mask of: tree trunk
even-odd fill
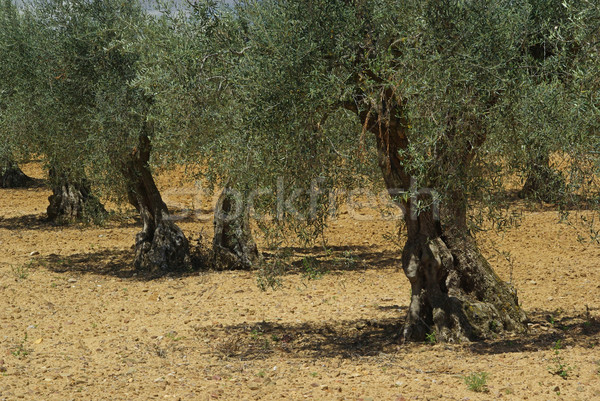
[[[0,168],[0,188],[22,188],[27,187],[33,184],[34,180],[26,175],[18,166],[17,164],[10,160],[4,162]]]
[[[519,307],[516,292],[499,278],[479,251],[473,238],[466,231],[466,203],[460,201],[465,196],[459,191],[451,195],[457,204],[438,209],[431,201],[431,191],[417,191],[408,198],[397,193],[411,189],[411,175],[404,167],[400,152],[408,146],[407,128],[408,124],[403,115],[401,104],[394,104],[392,96],[387,95],[378,116],[371,125],[367,119],[374,114],[360,113],[364,126],[375,135],[378,149],[379,163],[385,183],[394,202],[403,210],[408,236],[402,255],[402,267],[411,284],[411,301],[401,336],[405,341],[422,341],[429,335],[433,335],[437,341],[445,342],[474,340],[492,337],[501,331],[524,332],[526,316]],[[429,203],[430,207],[416,209],[418,200],[421,205]],[[442,227],[442,219],[447,225]],[[385,112],[385,118],[380,117]]]
[[[480,252],[473,238],[462,230],[442,226],[431,210],[420,211],[416,218],[409,213],[405,218],[408,231],[408,238],[403,251],[402,262],[403,269],[411,284],[411,301],[402,334],[405,340],[421,341],[433,333],[437,341],[452,342],[468,341],[490,338],[504,331],[521,333],[525,331],[526,316],[520,308],[516,294],[513,288],[498,277]]]
[[[554,203],[560,201],[564,194],[565,188],[565,180],[561,173],[553,169],[550,165],[549,155],[545,152],[544,154],[533,156],[529,164],[527,177],[524,185],[522,189],[518,194],[520,198],[536,200],[540,200],[549,203]]]
[[[162,198],[153,178],[148,164],[151,150],[151,144],[148,136],[140,136],[139,145],[131,154],[123,171],[128,181],[128,199],[141,215],[143,225],[142,231],[136,235],[134,263],[137,269],[147,270],[154,274],[160,274],[173,271],[191,268],[189,243],[182,230],[169,219],[168,209]]]
[[[248,208],[244,207],[243,199],[235,199],[231,193],[230,188],[226,187],[219,198],[215,211],[214,220],[214,230],[213,247],[214,263],[215,267],[222,269],[250,269],[255,267],[260,258],[257,246],[253,238],[250,226]]]
[[[86,179],[74,180],[69,180],[65,174],[59,175],[54,168],[51,168],[49,173],[52,187],[52,195],[48,198],[49,202],[47,209],[48,220],[55,222],[65,222],[83,220],[97,221],[107,214],[104,207],[96,197],[92,194],[90,186]]]

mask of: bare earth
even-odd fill
[[[49,191],[43,187],[0,192],[0,400],[272,400],[493,400],[600,400],[600,246],[577,242],[577,235],[583,232],[558,222],[555,211],[525,212],[522,226],[500,235],[481,235],[482,248],[500,276],[508,282],[511,273],[521,301],[531,320],[529,335],[471,344],[399,344],[393,336],[399,332],[409,299],[409,285],[398,265],[399,247],[383,237],[394,234],[395,222],[351,218],[347,213],[329,227],[327,238],[333,254],[328,256],[321,250],[296,250],[299,256],[311,255],[321,259],[326,275],[306,274],[300,265],[297,272],[284,276],[281,289],[259,291],[256,272],[202,272],[150,280],[131,269],[132,243],[140,225],[133,218],[111,221],[105,226],[53,226],[43,221]],[[179,223],[188,236],[211,238],[212,223],[191,217]],[[190,194],[163,186],[167,203],[178,208],[191,202]],[[486,393],[469,390],[463,378],[481,372],[488,373]],[[29,165],[25,171],[42,179],[39,168]],[[566,379],[554,373],[563,370]]]

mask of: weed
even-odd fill
[[[257,376],[262,378],[265,377],[266,374],[264,370],[260,370],[257,374]]]
[[[172,331],[167,333],[166,332],[165,337],[166,337],[173,341],[179,341],[185,338],[183,337],[177,337],[176,335],[177,333]]]
[[[26,357],[29,353],[29,352],[30,351],[25,348],[25,341],[26,343],[28,336],[26,332],[23,339],[16,347],[15,346],[11,352],[12,355],[18,358],[22,358]]]
[[[553,358],[554,365],[549,367],[548,370],[552,375],[557,375],[566,380],[567,380],[569,375],[572,368],[567,364],[564,361],[561,356],[557,356]]]
[[[16,266],[12,266],[11,269],[12,273],[15,278],[16,281],[24,280],[28,277],[31,264],[30,263],[28,264]]]
[[[568,378],[569,374],[572,369],[569,365],[565,363],[560,353],[560,349],[564,348],[560,339],[556,341],[556,342],[553,348],[555,352],[555,357],[551,360],[555,363],[548,368],[549,373],[559,376],[565,380]]]
[[[309,374],[313,377],[317,377],[318,376],[318,372],[312,372]]]
[[[435,331],[432,332],[426,335],[425,343],[432,344],[432,345],[437,343],[437,340]]]
[[[320,263],[316,258],[312,257],[305,257],[302,259],[302,263],[304,271],[304,277],[310,280],[316,280],[322,278],[328,271],[322,267]]]
[[[284,255],[276,254],[272,260],[267,261],[263,260],[260,264],[257,274],[257,284],[260,290],[265,292],[268,288],[277,289],[282,285],[281,277],[287,269],[288,263],[288,257]]]
[[[487,383],[488,373],[484,372],[480,372],[476,373],[473,373],[465,377],[464,380],[469,390],[476,392],[488,392]]]
[[[233,357],[241,353],[242,349],[241,341],[239,337],[232,336],[219,343],[216,348],[219,353],[224,357],[228,358]]]

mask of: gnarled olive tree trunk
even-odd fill
[[[82,220],[86,219],[93,220],[103,216],[107,213],[104,207],[97,198],[92,193],[89,182],[85,179],[71,179],[65,174],[59,174],[55,168],[51,168],[49,174],[51,183],[52,193],[49,197],[49,205],[47,209],[48,220],[56,222],[60,222]]]
[[[26,175],[19,167],[18,165],[11,160],[4,160],[0,166],[0,188],[20,188],[27,187],[32,184],[34,180]]]
[[[438,341],[462,341],[489,338],[502,331],[525,332],[525,315],[519,306],[515,291],[498,277],[480,252],[474,240],[466,231],[466,205],[447,205],[438,211],[434,205],[419,211],[415,210],[417,201],[427,201],[431,203],[430,195],[425,191],[408,199],[397,196],[399,191],[411,189],[411,177],[404,167],[400,152],[408,146],[407,123],[402,116],[401,105],[391,103],[395,100],[389,95],[388,111],[385,119],[374,118],[372,124],[367,120],[375,114],[358,113],[366,127],[376,136],[379,162],[385,183],[394,202],[403,210],[408,235],[402,256],[402,267],[411,284],[411,301],[401,336],[408,341],[423,341],[428,334],[433,334]],[[457,190],[455,197],[464,196]]]
[[[260,258],[259,252],[251,231],[249,217],[249,210],[244,205],[244,199],[235,199],[230,188],[226,186],[220,196],[215,209],[214,222],[213,254],[215,267],[223,269],[250,269],[255,267]]]
[[[182,230],[169,219],[169,211],[161,196],[153,178],[148,164],[151,150],[151,144],[148,136],[140,136],[138,146],[130,155],[123,170],[128,182],[128,201],[139,211],[143,224],[143,229],[136,236],[134,265],[139,269],[147,270],[153,273],[163,273],[178,270],[191,268],[189,243]]]

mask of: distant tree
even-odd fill
[[[17,163],[17,159],[26,156],[23,146],[22,136],[27,128],[26,117],[19,108],[20,100],[27,96],[28,79],[31,75],[31,52],[29,41],[32,33],[29,28],[29,16],[21,13],[12,0],[1,0],[0,5],[0,54],[0,176],[0,188],[24,187],[31,184],[33,180],[22,172]]]
[[[136,85],[145,47],[156,45],[144,36],[151,22],[150,17],[137,2],[86,0],[40,0],[35,3],[34,13],[45,40],[42,45],[42,58],[47,64],[41,75],[37,107],[44,112],[43,127],[51,134],[39,139],[59,178],[66,173],[71,181],[75,179],[87,185],[88,180],[112,194],[117,201],[127,199],[140,213],[144,229],[136,236],[135,255],[135,267],[159,273],[190,267],[189,243],[183,232],[171,221],[168,209],[154,181],[149,163],[154,143],[166,137],[157,132],[149,115],[154,98]],[[68,194],[71,187],[63,188]]]
[[[527,124],[515,120],[521,116],[518,103],[524,104],[523,89],[532,93],[544,84],[528,75],[529,56],[523,47],[528,45],[531,31],[540,31],[531,18],[532,6],[528,1],[349,1],[276,1],[238,2],[233,12],[241,21],[244,54],[230,73],[235,76],[236,95],[242,105],[241,119],[232,138],[245,138],[237,152],[235,175],[255,185],[267,185],[275,175],[297,176],[296,182],[309,181],[316,171],[328,177],[329,162],[323,166],[320,157],[328,152],[320,143],[330,143],[332,148],[348,149],[347,127],[363,127],[352,132],[355,146],[366,132],[372,134],[377,163],[392,200],[403,210],[407,237],[401,261],[412,288],[411,302],[402,335],[405,340],[423,340],[429,332],[442,341],[488,338],[502,331],[525,332],[525,316],[510,285],[502,281],[483,257],[472,234],[471,207],[476,204],[492,218],[497,210],[494,196],[502,187],[497,173],[504,168],[496,143],[509,130],[535,132],[544,124],[550,108],[544,101],[531,107]],[[571,121],[572,114],[560,110],[554,115],[563,126]],[[346,163],[355,164],[360,159],[350,157]],[[571,127],[579,133],[585,128],[579,125]],[[512,135],[516,141],[524,136]]]

